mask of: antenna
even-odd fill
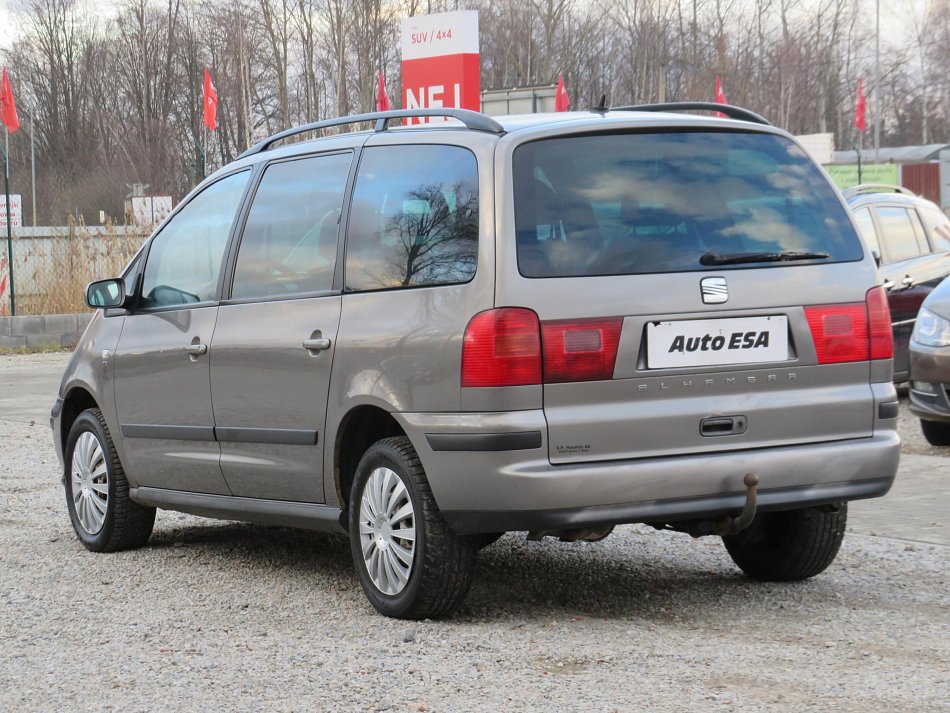
[[[607,98],[606,93],[602,94],[598,105],[591,107],[590,111],[604,115],[609,109],[606,102]]]

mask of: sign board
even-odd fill
[[[10,199],[11,223],[12,227],[17,228],[22,227],[22,206],[21,195],[17,194],[11,194]],[[0,193],[0,228],[6,231],[7,223],[7,217],[6,196]]]
[[[166,218],[172,212],[172,198],[168,196],[134,196],[126,200],[126,220],[134,225],[147,226],[155,226]]]
[[[893,185],[899,185],[898,164],[868,164],[862,166],[860,183],[873,183]],[[824,167],[840,190],[859,184],[858,175],[858,166],[854,164],[832,164]]]
[[[545,86],[490,90],[481,92],[481,112],[491,116],[497,116],[515,114],[525,114],[543,112],[554,112],[556,104],[556,85]]]
[[[818,134],[798,135],[795,137],[802,145],[812,158],[818,163],[823,165],[832,163],[834,150],[834,135],[831,133],[816,133]]]
[[[480,111],[480,95],[478,11],[457,11],[403,18],[401,28],[403,109],[443,108],[450,107]],[[426,119],[408,119],[407,123],[424,123]],[[432,118],[437,122],[444,119]]]

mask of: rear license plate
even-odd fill
[[[784,361],[788,359],[787,316],[759,317],[676,321],[647,323],[647,345],[648,369],[685,367],[695,367]]]

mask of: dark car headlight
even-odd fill
[[[925,346],[936,347],[950,346],[950,321],[922,307],[918,314],[912,335],[912,341]]]

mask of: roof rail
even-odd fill
[[[747,109],[731,105],[708,102],[670,102],[664,103],[610,107],[609,111],[673,112],[695,110],[715,111],[726,115],[731,118],[771,126],[770,122],[763,117]]]
[[[845,198],[849,199],[864,193],[872,193],[893,192],[912,197],[916,197],[915,193],[904,187],[897,185],[868,183],[870,184],[861,184],[844,189],[842,193]]]
[[[458,120],[471,130],[497,134],[505,134],[504,128],[495,120],[481,113],[464,109],[446,108],[444,109],[430,109],[396,110],[352,115],[310,123],[284,130],[268,137],[249,148],[238,157],[242,158],[268,150],[274,143],[298,134],[326,128],[365,122],[375,122],[375,132],[381,132],[387,130],[389,122],[396,119],[430,117],[446,117]]]

